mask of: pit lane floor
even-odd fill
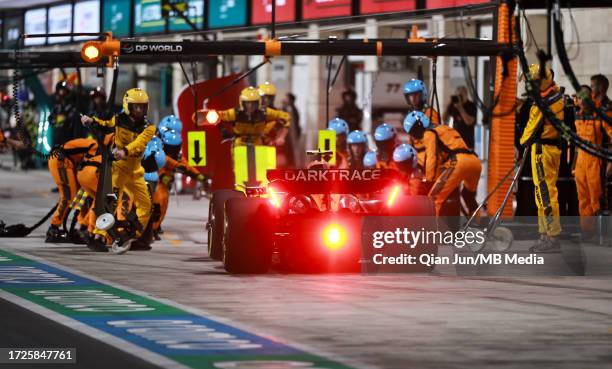
[[[226,274],[219,263],[206,256],[204,225],[208,205],[206,200],[194,201],[187,195],[171,198],[163,239],[149,252],[131,252],[122,256],[92,253],[83,246],[43,244],[46,224],[25,239],[0,239],[0,249],[61,267],[144,293],[153,298],[166,299],[224,320],[228,324],[244,327],[250,332],[302,347],[307,351],[356,367],[370,367],[394,369],[425,368],[612,368],[612,286],[610,277],[513,277],[497,278],[419,275],[364,276],[358,275],[289,275],[274,273],[262,276],[232,276]],[[0,218],[8,224],[20,222],[32,224],[49,210],[57,198],[51,191],[52,181],[46,171],[20,172],[0,171]],[[36,328],[36,320],[22,320],[27,329]],[[69,340],[71,332],[63,331],[63,338]],[[15,336],[16,345],[23,342]],[[276,368],[269,365],[256,368]]]

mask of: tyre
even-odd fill
[[[259,198],[231,198],[225,204],[225,225],[223,241],[223,261],[226,271],[236,274],[258,274],[267,272],[270,266],[273,246],[273,218],[268,200]]]
[[[243,193],[235,190],[222,189],[214,192],[209,203],[209,211],[207,227],[208,237],[208,255],[214,260],[221,260],[223,255],[223,239],[224,217],[224,209],[225,203],[228,199],[244,197]]]

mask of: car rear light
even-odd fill
[[[323,229],[323,240],[324,244],[328,249],[333,250],[337,250],[341,248],[345,245],[346,241],[346,230],[341,226],[333,222]]]
[[[392,188],[387,201],[387,205],[388,207],[392,207],[396,200],[400,190],[400,186],[398,185],[394,185]]]
[[[279,195],[274,188],[270,187],[268,189],[268,193],[270,196],[269,198],[270,202],[274,207],[279,208],[281,207],[281,203]]]

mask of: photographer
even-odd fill
[[[453,128],[459,132],[464,141],[470,149],[474,149],[474,127],[476,120],[477,109],[475,104],[469,100],[467,90],[465,86],[459,86],[456,90],[455,94],[451,96],[451,100],[447,106],[443,116],[443,121],[448,123],[450,116],[453,120]]]

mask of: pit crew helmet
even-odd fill
[[[92,100],[97,97],[101,97],[102,99],[106,100],[107,96],[105,91],[103,87],[99,86],[96,87],[90,91],[89,96]]]
[[[157,136],[153,136],[153,138],[148,142],[147,146],[149,146],[149,145],[153,148],[161,150],[163,149],[163,144],[162,140],[158,137]]]
[[[259,105],[261,105],[261,97],[258,91],[255,87],[250,86],[242,90],[239,98],[240,104],[241,109],[245,109],[244,103],[247,102],[258,102]]]
[[[410,134],[410,132],[415,125],[420,122],[420,123],[426,130],[430,126],[430,122],[428,117],[424,113],[420,111],[415,111],[408,113],[404,120],[403,125],[405,131]]]
[[[328,130],[334,130],[336,133],[336,135],[344,134],[348,134],[349,130],[349,128],[348,123],[344,120],[340,118],[334,118],[328,122]]]
[[[277,90],[275,85],[269,82],[265,82],[265,83],[259,85],[258,89],[260,96],[274,96],[277,94]]]
[[[359,130],[355,130],[351,132],[350,132],[347,138],[347,143],[350,144],[366,144],[367,142],[367,138],[364,132]]]
[[[553,74],[551,69],[545,66],[544,77],[543,79],[541,75],[540,64],[531,64],[528,72],[531,79],[535,81],[540,81],[540,90],[545,90],[551,86],[553,82]],[[521,81],[525,78],[524,73],[521,77]]]
[[[166,156],[164,152],[161,147],[159,147],[157,142],[153,140],[148,142],[143,155],[142,164],[146,172],[156,172],[163,167],[166,163]]]
[[[423,81],[416,79],[412,79],[405,83],[403,89],[404,95],[408,95],[413,94],[419,92],[421,93],[421,102],[425,104],[428,100],[428,93],[427,88]]]
[[[174,115],[169,115],[162,118],[157,127],[158,133],[162,134],[167,131],[172,130],[176,131],[180,134],[182,130],[182,123],[180,119]]]
[[[393,161],[397,163],[408,163],[412,168],[416,168],[417,164],[417,153],[415,149],[410,145],[405,143],[398,146],[394,149],[393,156]]]
[[[363,166],[367,169],[372,169],[376,167],[377,161],[377,155],[375,151],[370,151],[365,154],[365,155],[363,159]]]
[[[136,104],[142,104],[146,106],[144,106],[145,116],[148,109],[149,99],[148,95],[143,89],[137,88],[133,88],[128,90],[127,90],[123,98],[123,109],[126,114],[131,115],[132,111],[132,107]]]
[[[70,90],[71,86],[69,82],[65,80],[64,80],[57,82],[55,86],[55,91],[56,95],[61,90],[71,91]]]
[[[375,141],[387,141],[392,139],[395,138],[395,130],[391,125],[386,123],[383,123],[377,127],[374,134]]]
[[[181,148],[182,139],[180,133],[172,130],[168,130],[162,134],[163,149],[165,153],[173,158],[177,159],[179,157]]]

